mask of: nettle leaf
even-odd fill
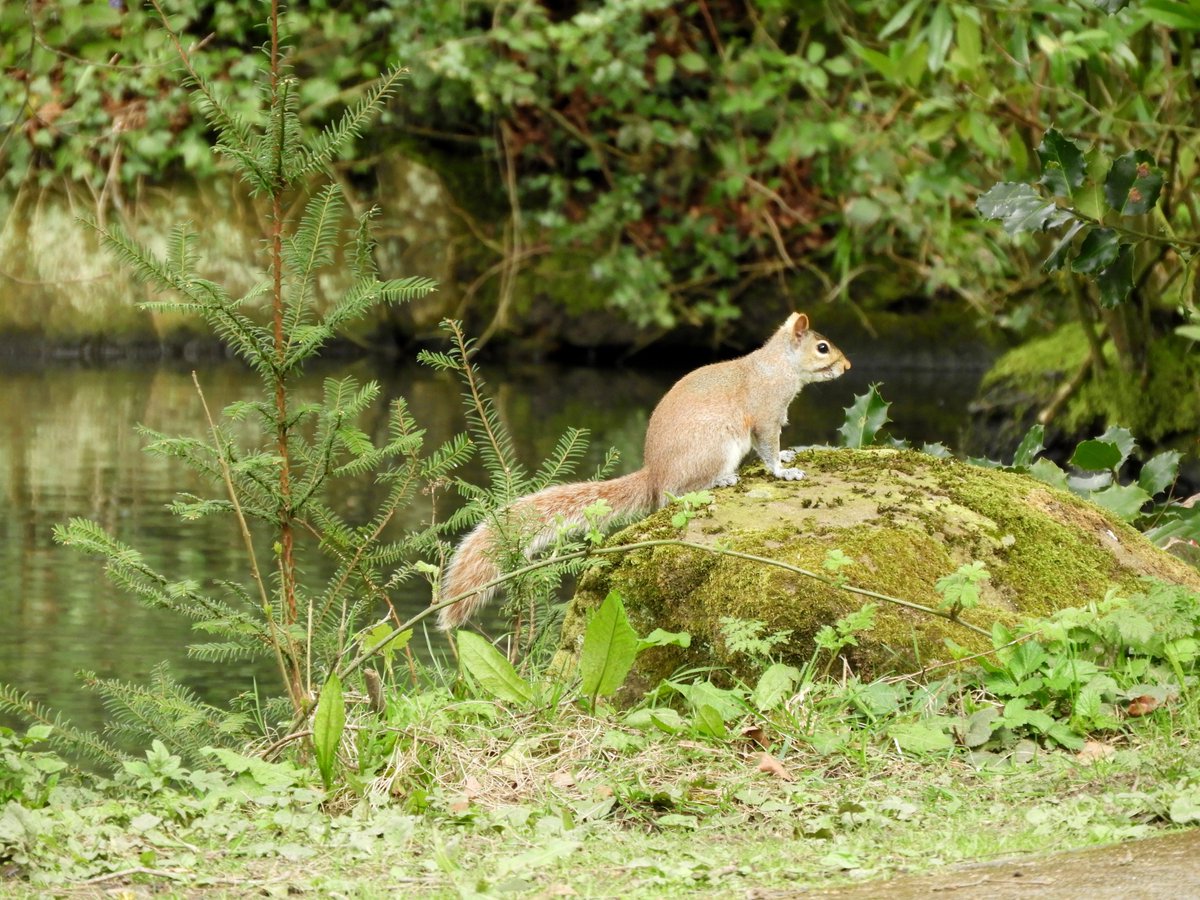
[[[874,443],[877,433],[889,421],[888,412],[891,403],[884,400],[878,390],[878,385],[873,384],[869,388],[868,393],[856,396],[853,406],[844,409],[846,415],[844,423],[838,430],[842,437],[842,445],[852,449],[858,449]]]
[[[1045,199],[1030,184],[1005,182],[995,185],[976,200],[976,208],[985,218],[1002,220],[1005,231],[1012,234],[1043,231],[1061,213],[1054,201]],[[1054,223],[1061,224],[1061,220]]]
[[[1103,270],[1116,260],[1120,251],[1119,235],[1114,229],[1101,228],[1089,231],[1082,243],[1078,254],[1071,267],[1074,272],[1082,274],[1094,274]]]
[[[1085,174],[1085,161],[1083,149],[1055,129],[1049,129],[1036,150],[1042,163],[1043,173],[1039,183],[1046,185],[1055,195],[1070,198],[1074,192],[1083,182]]]
[[[1115,441],[1096,439],[1081,441],[1077,446],[1070,460],[1070,464],[1079,468],[1089,471],[1108,471],[1120,465],[1124,458],[1121,449]]]
[[[1123,215],[1138,215],[1146,213],[1155,206],[1160,195],[1164,179],[1163,173],[1155,164],[1153,157],[1145,150],[1134,150],[1114,160],[1106,179],[1104,189],[1106,200],[1113,209]]]
[[[1133,289],[1133,250],[1131,245],[1122,245],[1116,261],[1099,274],[1097,281],[1100,292],[1101,305],[1105,308],[1114,308],[1125,300]]]

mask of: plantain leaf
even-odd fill
[[[533,699],[533,688],[516,672],[511,663],[484,638],[475,633],[463,630],[456,633],[460,666],[484,691],[500,700],[516,704],[529,704]]]
[[[580,653],[579,667],[582,680],[581,691],[590,697],[609,696],[620,688],[633,664],[639,649],[637,634],[629,623],[620,594],[614,591],[609,594],[588,623]]]
[[[321,689],[313,724],[313,734],[312,738],[315,758],[326,790],[332,789],[334,768],[337,760],[337,753],[345,727],[345,713],[343,689],[339,679],[336,674],[331,673]]]

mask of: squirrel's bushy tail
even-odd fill
[[[554,486],[519,499],[503,512],[482,522],[462,540],[448,564],[441,583],[440,601],[467,594],[461,601],[439,611],[439,627],[445,630],[461,626],[494,595],[496,586],[482,587],[502,574],[496,559],[500,551],[496,533],[498,524],[511,521],[515,532],[522,527],[537,528],[525,547],[525,556],[531,556],[548,545],[561,528],[580,530],[588,526],[582,511],[599,500],[607,501],[612,510],[608,518],[615,519],[646,513],[654,509],[658,504],[646,469],[608,481],[572,483]]]

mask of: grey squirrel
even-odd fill
[[[737,467],[752,447],[775,478],[795,480],[805,476],[799,469],[784,467],[793,460],[791,451],[780,452],[779,441],[790,403],[806,384],[835,379],[851,368],[850,360],[827,339],[810,329],[807,315],[794,312],[762,347],[740,358],[704,366],[679,379],[653,410],[646,432],[643,468],[631,474],[608,480],[557,485],[519,499],[499,515],[519,518],[537,527],[524,552],[530,556],[547,546],[561,528],[581,529],[587,526],[582,510],[602,499],[609,504],[608,519],[628,518],[659,509],[673,495],[737,484]],[[483,521],[464,538],[445,569],[440,595],[444,600],[475,590],[457,603],[439,610],[439,627],[446,629],[462,626],[492,595],[495,589],[481,587],[502,574],[495,561],[497,540],[492,519]]]

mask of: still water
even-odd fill
[[[100,562],[54,544],[52,527],[77,516],[91,519],[143,553],[150,564],[170,577],[246,582],[245,552],[229,520],[216,517],[189,524],[177,519],[165,508],[180,490],[214,495],[178,462],[141,452],[146,439],[136,428],[204,437],[206,424],[188,367],[89,366],[0,367],[0,681],[24,690],[84,727],[97,727],[105,715],[97,697],[81,687],[76,672],[89,671],[102,678],[141,679],[160,661],[169,661],[172,674],[204,696],[217,700],[257,683],[273,693],[276,681],[271,664],[210,664],[188,657],[187,646],[200,640],[186,619],[145,607],[104,580]],[[532,468],[550,452],[564,428],[581,425],[591,431],[592,447],[579,472],[587,478],[610,446],[620,450],[622,473],[640,466],[642,437],[652,406],[682,371],[540,367],[485,371],[500,415],[514,435],[519,456]],[[857,366],[845,379],[808,388],[793,405],[783,445],[835,442],[845,406],[872,381],[883,381],[883,395],[892,401],[893,433],[915,441],[940,440],[952,446],[980,373],[905,369],[862,371]],[[415,367],[394,368],[372,360],[313,369],[300,391],[315,399],[324,378],[349,375],[381,382],[381,397],[362,427],[379,441],[386,432],[385,412],[392,398],[403,395],[432,448],[463,427],[458,385],[450,378]],[[255,396],[258,378],[234,363],[210,363],[197,372],[211,409]],[[337,498],[349,519],[369,516],[373,486],[366,479]],[[408,594],[392,598],[401,616],[428,603],[428,595],[413,583]],[[410,526],[431,513],[427,504],[411,511]],[[438,517],[450,514],[453,497],[439,501]],[[477,464],[462,472],[469,479],[483,479]]]

